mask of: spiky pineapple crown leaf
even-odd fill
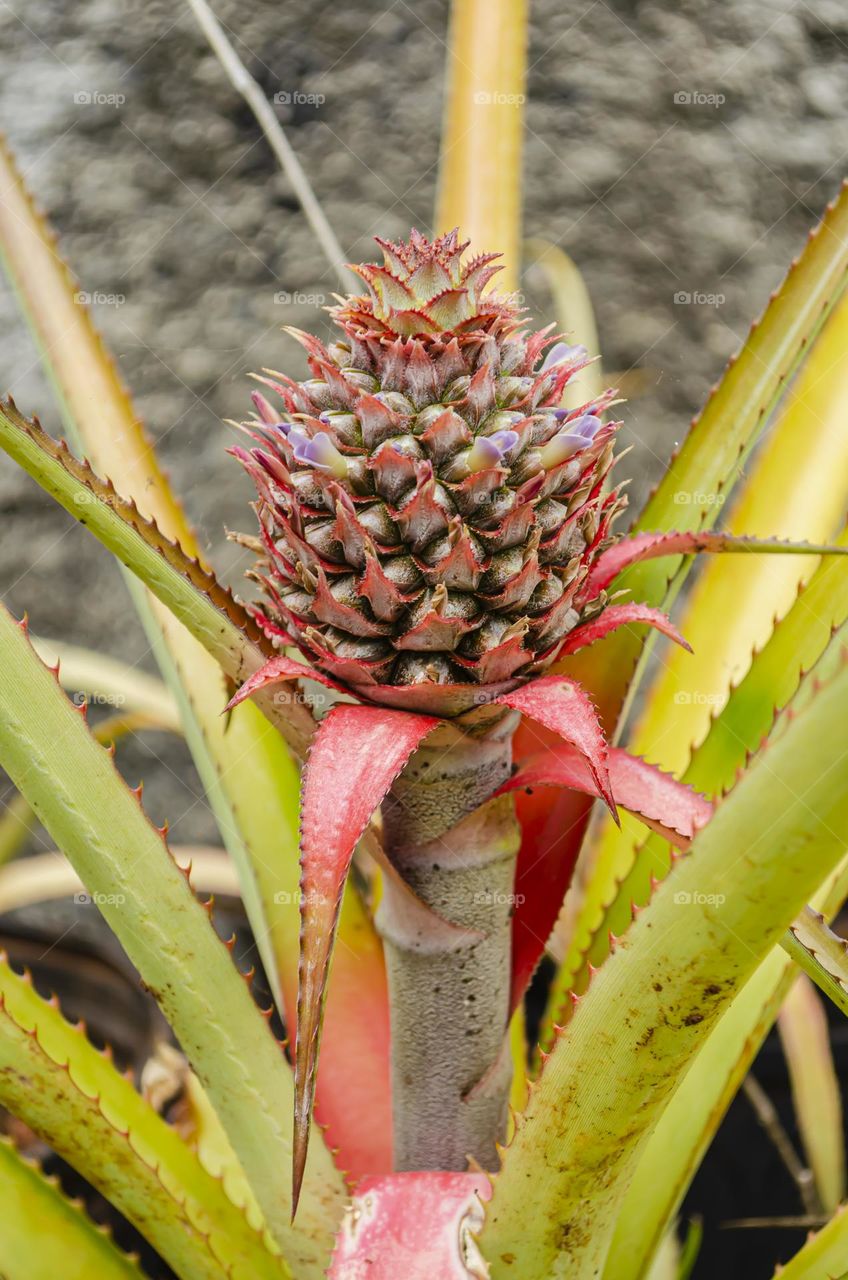
[[[294,640],[312,663],[370,700],[437,711],[462,709],[549,667],[576,626],[601,606],[584,594],[589,570],[606,544],[621,498],[605,489],[617,424],[601,420],[613,393],[573,411],[560,407],[564,386],[589,359],[585,349],[560,343],[549,329],[528,333],[518,297],[487,292],[498,254],[463,259],[467,246],[454,231],[431,242],[415,231],[406,244],[380,242],[384,263],[356,267],[368,293],[343,299],[330,311],[339,336],[327,346],[311,335],[290,330],[305,348],[312,377],[301,383],[279,374],[262,379],[282,400],[282,411],[255,392],[256,418],[246,425],[255,447],[235,450],[256,482],[263,553],[254,573],[267,595],[269,616],[257,614],[275,640]]]

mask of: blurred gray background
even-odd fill
[[[563,245],[582,269],[595,303],[606,369],[626,375],[635,492],[644,495],[711,385],[845,173],[848,10],[843,0],[693,0],[640,3],[635,0],[533,0],[525,159],[526,233]],[[225,449],[232,436],[221,420],[245,412],[248,371],[267,365],[302,372],[300,350],[278,331],[283,323],[323,327],[321,306],[335,287],[287,184],[247,109],[227,84],[184,3],[130,4],[115,0],[0,2],[0,120],[84,290],[95,296],[94,314],[216,565],[238,583],[245,559],[223,536],[223,527],[250,528],[249,487]],[[217,0],[216,10],[269,97],[288,95],[276,108],[350,259],[369,259],[372,234],[403,236],[433,216],[448,5],[437,1]],[[0,457],[0,598],[18,614],[28,610],[35,631],[91,645],[153,669],[144,640],[110,558],[6,460]],[[127,776],[146,778],[146,806],[157,819],[169,817],[177,842],[211,838],[215,830],[182,746],[148,733],[120,749]],[[54,431],[59,417],[5,280],[0,287],[0,384]],[[552,318],[542,283],[531,274],[523,287],[541,319]],[[679,295],[709,295],[711,303],[680,302]]]

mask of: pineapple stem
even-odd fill
[[[507,1043],[514,874],[520,836],[511,797],[488,798],[510,774],[512,738],[518,715],[484,708],[475,727],[465,732],[447,723],[430,736],[398,779],[383,807],[385,846],[394,864],[418,895],[441,916],[469,930],[466,940],[428,937],[405,915],[403,899],[387,880],[376,920],[385,941],[391,1009],[392,1079],[395,1169],[399,1171],[430,1169],[463,1170],[471,1156],[487,1170],[497,1167],[496,1142],[504,1140],[512,1066]]]

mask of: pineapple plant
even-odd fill
[[[800,968],[847,1011],[845,949],[827,926],[848,892],[844,855],[848,807],[845,532],[844,432],[816,428],[798,459],[799,400],[775,435],[791,466],[768,444],[746,493],[777,523],[797,488],[810,485],[818,522],[771,540],[712,526],[720,504],[680,509],[677,492],[730,490],[802,356],[812,385],[838,410],[845,345],[846,199],[833,204],[629,533],[620,530],[624,493],[613,485],[616,393],[599,390],[577,408],[568,393],[591,361],[554,326],[533,333],[513,289],[498,290],[493,244],[514,255],[507,180],[490,222],[499,235],[467,244],[455,230],[380,244],[383,263],[354,266],[365,290],[337,301],[332,342],[298,332],[311,377],[264,373],[235,453],[257,486],[252,600],[239,601],[206,564],[7,152],[0,154],[0,242],[61,386],[74,452],[6,402],[0,409],[0,446],[121,561],[227,843],[288,1044],[278,1044],[179,864],[87,724],[17,622],[0,610],[0,762],[94,899],[174,1031],[183,1122],[178,1129],[5,961],[0,961],[0,1102],[119,1208],[181,1280],[279,1277],[642,1280],[676,1257],[675,1215],[702,1153]],[[646,675],[646,628],[669,640],[691,665],[685,634],[702,629],[733,563],[756,575],[762,553],[792,554],[789,598],[687,761],[664,770],[649,762],[626,714],[637,687],[670,738],[692,704],[663,695]],[[18,1210],[13,1228],[0,1229],[0,1270],[12,1280],[140,1275],[138,1263],[93,1228],[85,1213],[6,1145],[0,1147],[0,1182]],[[463,1],[453,31],[461,101],[492,59],[518,119],[523,8],[502,4],[482,41]],[[490,143],[510,176],[509,137],[484,112],[473,129],[449,126],[442,228]],[[786,1268],[795,1280],[848,1270],[847,1218],[837,1211]],[[559,959],[538,1052],[530,1052],[521,1018],[527,984],[545,950]],[[679,630],[667,613],[697,551],[717,554]],[[741,615],[713,647],[751,644]]]

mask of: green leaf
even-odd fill
[[[672,1220],[710,1142],[775,1019],[796,971],[785,949],[787,933],[781,939],[782,946],[774,949],[736,998],[698,1054],[648,1141],[621,1209],[605,1273],[605,1280],[616,1280],[625,1266],[635,1279],[642,1277],[667,1223]],[[848,895],[848,861],[844,861],[838,871],[813,899],[815,907],[831,919]],[[817,665],[816,672],[837,670],[845,649],[837,634]],[[799,709],[813,694],[817,681],[811,674],[796,695],[791,709]],[[778,720],[772,741],[793,724],[789,714]],[[797,658],[789,650],[787,657],[796,685],[798,677]],[[793,927],[809,915],[806,906],[797,916]],[[636,901],[643,901],[647,890],[641,885]],[[777,642],[785,621],[769,643]],[[624,903],[622,899],[617,918],[621,919]]]
[[[455,0],[452,6],[447,48],[445,118],[440,150],[439,187],[435,220],[437,231],[445,233],[458,226],[463,237],[470,238],[474,253],[502,252],[505,271],[498,279],[500,288],[508,292],[519,286],[522,196],[521,165],[528,17],[527,0]]]
[[[844,189],[818,226],[739,352],[729,365],[635,524],[634,532],[711,528],[793,374],[840,297],[848,279],[848,197]],[[612,730],[626,695],[635,696],[634,668],[643,650],[643,636],[622,630],[593,647],[593,653],[573,667],[593,691]],[[692,564],[690,559],[646,561],[632,567],[617,580],[616,587],[629,590],[633,598],[650,605],[668,607],[679,590]]]
[[[668,652],[648,689],[638,721],[627,741],[639,754],[648,750],[661,766],[679,774],[688,765],[693,744],[702,741],[712,720],[751,665],[751,656],[767,643],[776,623],[795,603],[800,585],[818,568],[816,558],[712,557],[699,566],[696,582],[677,623],[694,650],[694,656]],[[848,432],[844,429],[848,400],[848,298],[843,298],[811,349],[799,375],[788,392],[780,417],[752,461],[724,527],[731,534],[824,543],[843,527],[848,499]],[[848,571],[842,566],[842,586],[848,591]],[[807,622],[816,630],[816,616],[810,611]],[[715,626],[716,617],[724,619],[720,629]]]
[[[220,1181],[205,1170],[194,1153],[113,1066],[110,1057],[95,1050],[81,1031],[64,1021],[56,1003],[46,1003],[34,990],[28,977],[17,976],[5,960],[0,960],[0,1101],[74,1167],[126,1216],[183,1280],[281,1280],[291,1274],[243,1212],[229,1200]],[[52,1275],[66,1275],[61,1266]]]
[[[806,975],[800,974],[791,988],[778,1016],[778,1027],[790,1076],[795,1113],[804,1148],[821,1203],[828,1214],[834,1213],[845,1196],[845,1148],[843,1136],[843,1116],[839,1082],[833,1059],[827,1018],[817,991]]]
[[[52,638],[31,636],[31,643],[44,662],[52,666],[59,665],[59,676],[62,687],[69,691],[83,694],[90,700],[126,713],[138,713],[158,728],[180,734],[183,728],[174,698],[160,679],[108,655]]]
[[[558,327],[569,335],[571,341],[585,345],[591,357],[600,357],[600,348],[594,312],[589,291],[575,262],[558,246],[539,239],[531,239],[524,244],[528,261],[542,273],[547,282],[553,299]],[[565,407],[576,408],[589,401],[599,398],[604,390],[603,375],[600,360],[596,359],[567,384],[562,402]]]
[[[16,857],[37,825],[37,819],[23,796],[14,794],[0,815],[0,867]],[[94,735],[99,742],[107,744],[116,743],[124,736],[146,728],[159,728],[163,726],[143,713],[129,711],[109,716],[99,722],[94,731]]]
[[[268,722],[280,731],[296,761],[304,758],[314,727],[312,715],[299,696],[282,686],[255,706],[240,707],[224,720],[219,714],[229,697],[218,662],[191,635],[195,618],[188,620],[188,630],[125,569],[124,576],[151,646],[179,705],[187,741],[225,843],[239,875],[244,904],[263,964],[290,1026],[295,1020],[299,923],[297,799],[299,785],[293,763],[277,733],[269,733]],[[7,151],[0,144],[0,246],[52,378],[70,438],[140,511],[157,522],[159,535],[139,524],[139,533],[152,532],[154,549],[192,576],[195,570],[175,548],[160,549],[161,535],[182,547],[188,557],[202,558],[195,535],[169,485],[117,372],[79,298],[78,290]],[[344,1166],[356,1174],[391,1167],[387,991],[381,944],[368,913],[352,885],[344,895],[339,924],[340,949],[335,962],[334,989],[329,996],[316,1110]],[[237,650],[249,638],[262,642],[251,621],[222,589],[201,574],[197,584],[221,603],[236,628],[226,643]],[[220,620],[208,614],[207,649]],[[74,498],[84,506],[92,500],[79,491]],[[257,661],[248,645],[248,666]]]
[[[6,1280],[85,1280],[144,1280],[134,1260],[121,1252],[102,1229],[95,1226],[82,1209],[63,1195],[55,1179],[49,1179],[33,1164],[18,1154],[9,1140],[4,1138],[0,1142],[0,1195],[4,1208],[3,1219],[0,1225],[0,1272]]]
[[[714,523],[793,373],[843,293],[848,273],[848,195],[844,192],[832,205],[738,354],[728,368],[636,524],[633,531],[667,531],[674,528],[708,528]],[[568,935],[558,929],[562,950],[567,950],[562,987],[566,988],[581,964],[581,956],[622,878],[629,872],[642,835],[637,826],[624,820],[621,836],[606,823],[583,852],[569,909],[563,918],[572,927]],[[567,662],[567,670],[592,692],[610,734],[626,724],[625,695],[634,698],[649,653],[635,629],[618,631]],[[635,565],[616,580],[615,587],[630,590],[633,599],[668,608],[692,566],[692,556],[684,560],[654,560]],[[582,816],[561,802],[563,824],[585,822],[585,808]],[[564,993],[556,991],[551,1007],[554,1017]],[[792,655],[787,669],[797,673],[797,662]],[[669,710],[685,716],[686,708],[673,705]],[[691,777],[693,784],[704,790],[701,780]],[[763,734],[770,725],[772,701]],[[657,760],[653,745],[647,758]],[[648,844],[656,856],[657,842]],[[639,672],[632,678],[641,654]]]
[[[798,1253],[775,1272],[775,1280],[805,1280],[825,1280],[831,1276],[835,1280],[844,1280],[848,1270],[848,1208],[842,1208],[823,1229],[809,1239]]]
[[[811,701],[749,770],[635,920],[592,981],[548,1057],[495,1181],[480,1242],[495,1280],[546,1275],[588,1280],[602,1269],[616,1221],[643,1144],[717,1020],[813,892],[843,856],[848,807],[848,756],[838,750],[848,709],[848,668],[843,667],[830,685]]]
[[[291,1226],[291,1117],[293,1097],[291,1070],[182,873],[170,857],[161,834],[148,822],[136,798],[118,777],[109,754],[92,739],[78,711],[64,697],[52,672],[41,664],[20,628],[5,611],[0,611],[0,698],[5,712],[0,728],[0,762],[77,871],[130,958],[157,999],[215,1107],[274,1236],[299,1276],[321,1277],[344,1202],[344,1186],[322,1141],[313,1144],[296,1228]]]
[[[257,625],[212,574],[161,533],[155,523],[142,517],[133,503],[119,496],[109,481],[98,478],[87,464],[76,459],[62,442],[58,443],[42,431],[37,421],[28,422],[10,401],[0,408],[0,446],[61,505],[91,532],[162,601],[233,680],[240,682],[267,659],[271,650],[264,651]]]
[[[814,339],[840,299],[848,281],[848,190],[843,187],[771,300],[760,320],[752,327],[744,347],[732,361],[638,519],[634,531],[662,531],[674,528],[697,529],[711,527],[722,509],[721,501],[734,485],[797,367],[805,358]],[[689,566],[684,563],[676,574],[667,562],[644,562],[623,574],[615,586],[632,591],[633,598],[652,605],[667,604],[679,590]],[[640,650],[642,638],[620,635],[615,661],[624,663],[624,680]]]
[[[793,923],[783,941],[784,948],[799,967],[844,1014],[848,1015],[848,943],[831,930],[823,916],[808,906]]]
[[[765,646],[755,654],[747,672],[713,720],[705,740],[696,750],[682,780],[711,797],[731,787],[737,771],[770,731],[776,712],[785,707],[797,692],[803,674],[821,660],[835,629],[848,618],[848,567],[838,559],[824,559],[787,614],[778,622]],[[644,904],[650,890],[651,877],[662,878],[669,869],[668,844],[654,835],[645,839],[643,828],[624,814],[620,836],[607,825],[591,855],[591,871],[581,903],[580,913],[570,932],[563,959],[551,989],[543,1039],[546,1044],[570,989],[582,990],[588,974],[587,963],[600,964],[608,950],[608,933],[621,933],[630,918],[631,903]],[[839,538],[840,545],[848,545],[848,529]],[[833,661],[837,661],[839,646],[835,645]]]

